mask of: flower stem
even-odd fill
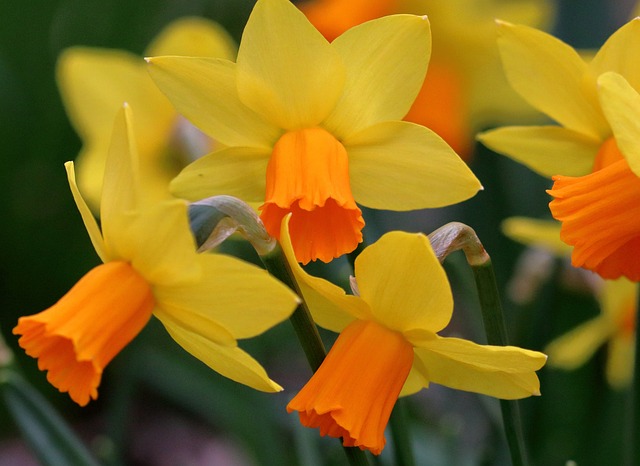
[[[640,340],[636,331],[634,365],[632,382],[628,395],[628,412],[627,416],[624,443],[625,448],[624,455],[624,464],[628,466],[632,466],[640,464],[640,443],[638,440],[640,433],[640,397],[638,392],[640,389]],[[638,284],[638,291],[636,309],[636,322],[640,322],[640,284]]]
[[[270,252],[260,256],[263,263],[268,272],[295,291],[301,299],[301,303],[296,309],[290,318],[291,322],[313,372],[317,371],[326,356],[326,351],[317,328],[312,318],[311,314],[280,246],[276,245]],[[369,466],[365,453],[357,447],[343,447],[350,466]]]
[[[490,345],[503,346],[508,345],[507,331],[495,276],[491,260],[473,229],[466,225],[456,222],[452,222],[433,232],[429,237],[438,259],[442,262],[447,255],[456,250],[462,250],[465,254],[467,261],[472,269],[476,283],[487,341]],[[517,400],[500,400],[502,414],[505,432],[512,460],[513,466],[527,466],[527,462],[519,406]]]
[[[408,417],[407,412],[406,399],[402,398],[398,399],[390,417],[390,427],[394,445],[394,453],[397,466],[415,466],[415,464],[411,442],[408,432]]]

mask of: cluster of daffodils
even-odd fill
[[[67,111],[84,144],[78,160],[78,185],[73,161],[65,164],[72,194],[102,264],[91,270],[58,302],[41,313],[20,318],[14,331],[27,354],[36,358],[51,384],[83,406],[96,397],[104,368],[155,316],[179,345],[223,376],[256,389],[271,392],[283,390],[256,360],[238,347],[238,339],[251,338],[286,320],[303,300],[317,325],[340,334],[320,367],[286,407],[298,413],[301,424],[378,455],[385,446],[384,431],[397,397],[413,394],[433,383],[504,399],[517,399],[541,394],[536,372],[547,362],[545,354],[510,346],[480,345],[467,340],[439,335],[452,318],[453,298],[447,277],[426,235],[390,232],[356,256],[351,295],[327,280],[311,276],[300,266],[316,260],[327,262],[354,251],[363,240],[365,221],[361,208],[403,211],[446,206],[472,198],[482,187],[458,153],[468,154],[475,116],[487,110],[478,92],[479,82],[495,82],[493,71],[475,81],[469,77],[477,66],[477,52],[454,64],[456,42],[447,38],[445,24],[457,2],[378,2],[364,17],[354,1],[343,25],[328,21],[340,1],[317,2],[298,8],[287,0],[257,0],[238,48],[217,25],[201,19],[183,19],[169,26],[148,48],[146,61],[121,51],[69,48],[60,59],[58,76]],[[589,357],[600,343],[612,341],[611,380],[619,385],[628,381],[634,324],[635,285],[640,278],[640,247],[640,70],[633,54],[640,44],[640,20],[634,20],[614,34],[589,64],[567,45],[536,29],[500,22],[498,49],[488,35],[472,49],[491,48],[497,62],[499,49],[509,83],[525,99],[560,125],[500,128],[480,135],[481,142],[553,178],[551,212],[563,225],[559,236],[571,247],[573,264],[592,270],[607,279],[628,278],[607,284],[602,294],[603,315],[550,344],[548,351],[560,366],[574,367]],[[190,225],[189,203],[221,195],[237,197],[255,209],[268,235],[279,241],[298,294],[258,267],[216,252],[200,252]],[[527,24],[541,25],[547,16],[523,0],[504,14]],[[431,25],[421,11],[438,10],[435,55],[431,65]],[[494,34],[485,8],[465,17],[470,23],[482,18]],[[470,48],[461,22],[453,35]]]

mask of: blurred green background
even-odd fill
[[[53,74],[57,57],[65,47],[77,44],[125,49],[139,54],[166,23],[180,16],[197,15],[221,22],[238,41],[253,2],[246,0],[49,0],[2,0],[0,10],[0,329],[28,379],[52,402],[104,464],[159,465],[229,465],[344,464],[343,454],[336,440],[320,439],[316,431],[300,428],[294,415],[287,415],[283,407],[310,374],[288,322],[244,345],[268,368],[272,377],[289,389],[282,394],[266,396],[222,378],[186,354],[153,322],[108,368],[97,400],[82,410],[48,384],[34,361],[19,350],[11,330],[20,315],[35,313],[53,304],[90,268],[98,263],[68,189],[62,163],[75,157],[81,144],[66,118]],[[528,446],[535,465],[561,465],[572,459],[580,465],[619,464],[626,393],[609,390],[603,377],[604,349],[588,365],[572,373],[546,369],[540,373],[543,397],[522,401]],[[451,220],[463,221],[475,228],[494,262],[501,287],[505,290],[523,248],[500,235],[499,221],[511,215],[547,216],[546,181],[507,159],[478,147],[471,166],[486,189],[464,204],[437,212],[399,213],[366,212],[368,242],[391,229],[428,232]],[[412,435],[420,465],[508,465],[496,400],[434,386],[402,403],[414,425]],[[599,312],[593,296],[564,282],[566,264],[559,259],[535,301],[522,306],[511,301],[505,293],[505,306],[512,343],[540,351],[550,340]],[[596,48],[629,17],[633,2],[597,0],[559,0],[554,34],[578,48]],[[471,273],[461,256],[453,255],[446,264],[456,296],[456,310],[450,330],[481,343],[483,337]],[[36,464],[23,445],[5,407],[0,404],[0,464]],[[249,248],[236,244],[227,247],[248,260],[256,260]],[[388,448],[381,457],[380,464],[391,464],[392,456]],[[344,280],[344,266],[339,263],[326,273],[338,272]]]

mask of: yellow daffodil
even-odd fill
[[[432,20],[433,50],[427,75],[418,95],[405,119],[429,127],[442,137],[466,160],[471,156],[472,136],[478,129],[488,125],[530,117],[532,112],[509,86],[502,71],[495,41],[494,18],[498,17],[538,27],[550,23],[551,11],[549,2],[537,0],[500,1],[486,0],[312,0],[299,3],[300,9],[330,42],[348,29],[368,20],[395,13],[427,14]]]
[[[624,388],[629,385],[633,371],[636,319],[637,285],[623,278],[616,280],[599,280],[596,274],[592,276],[598,280],[596,285],[601,314],[593,319],[578,326],[549,344],[545,350],[549,357],[549,366],[569,370],[575,369],[586,363],[599,347],[607,342],[608,348],[606,371],[607,382],[614,388]],[[572,249],[560,240],[560,225],[556,222],[523,218],[510,218],[503,223],[503,230],[507,236],[524,244],[544,247],[561,257],[570,254]]]
[[[260,364],[237,346],[237,339],[255,336],[288,317],[296,305],[297,297],[263,270],[230,257],[210,254],[200,255],[195,252],[195,244],[189,228],[186,202],[178,200],[169,200],[144,208],[141,201],[137,167],[137,157],[129,111],[127,107],[117,116],[112,143],[106,163],[101,206],[101,230],[76,186],[73,162],[65,164],[72,193],[94,246],[103,263],[90,271],[58,302],[44,312],[20,318],[12,333],[22,335],[18,343],[31,356],[37,358],[39,368],[46,371],[49,382],[82,406],[97,398],[97,390],[104,368],[115,355],[140,332],[153,314],[162,322],[172,337],[186,350],[224,376],[262,391],[277,391],[281,388],[270,379]]]
[[[135,133],[138,138],[141,168],[144,172],[145,194],[154,199],[169,197],[168,186],[171,179],[188,163],[211,150],[213,146],[212,140],[200,132],[177,113],[171,104],[150,79],[142,58],[126,51],[77,46],[66,49],[60,57],[57,66],[57,77],[60,90],[70,120],[83,141],[83,148],[76,161],[80,187],[92,210],[97,213],[99,207],[105,161],[109,146],[113,121],[122,103],[126,101],[136,110]],[[168,25],[148,47],[146,54],[168,54],[230,58],[235,57],[235,45],[226,32],[216,24],[202,18],[182,18]]]
[[[352,28],[330,44],[288,0],[258,0],[245,28],[236,63],[219,59],[159,57],[149,59],[151,76],[183,115],[227,147],[193,162],[171,183],[174,194],[191,200],[219,194],[230,194],[249,202],[263,202],[260,215],[272,237],[280,236],[280,220],[292,211],[291,236],[298,260],[304,263],[318,259],[326,262],[354,249],[361,240],[364,221],[356,202],[371,208],[403,211],[448,205],[471,197],[482,187],[464,163],[440,137],[424,127],[399,120],[407,113],[424,80],[430,52],[429,23],[425,17],[402,15],[386,17]]]
[[[573,247],[572,265],[595,271],[604,278],[612,279],[624,276],[633,281],[640,281],[640,230],[637,219],[640,214],[640,131],[640,95],[640,67],[634,53],[640,43],[640,19],[634,19],[612,35],[588,64],[570,46],[542,32],[527,27],[501,23],[499,44],[507,76],[514,88],[534,106],[557,122],[560,126],[508,127],[488,132],[480,136],[481,141],[490,148],[507,155],[545,176],[553,177],[554,185],[549,192],[554,198],[550,205],[553,216],[562,222],[561,239]]]
[[[288,216],[283,221],[282,246],[302,294],[309,306],[314,319],[319,325],[340,334],[320,368],[287,407],[288,412],[298,411],[302,425],[320,428],[321,435],[342,437],[345,446],[357,446],[379,455],[385,444],[383,432],[398,396],[411,394],[434,383],[506,399],[516,399],[539,394],[539,382],[535,372],[544,365],[546,358],[544,354],[515,347],[482,346],[460,338],[442,337],[436,334],[448,325],[452,315],[453,300],[446,274],[437,259],[426,236],[401,232],[388,233],[360,254],[355,263],[354,295],[346,295],[342,289],[322,279],[308,275],[297,263],[288,232]]]

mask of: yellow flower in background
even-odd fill
[[[20,335],[19,344],[29,355],[38,359],[38,368],[46,371],[49,382],[83,406],[96,397],[103,370],[113,357],[141,331],[153,314],[162,322],[169,333],[184,349],[224,376],[262,391],[277,391],[282,389],[269,378],[259,363],[237,346],[237,339],[255,336],[288,317],[296,306],[297,298],[289,289],[271,277],[263,270],[230,257],[212,254],[198,255],[189,226],[186,202],[178,200],[169,200],[149,206],[143,206],[129,108],[125,107],[117,116],[111,146],[106,163],[101,206],[101,229],[97,223],[76,185],[73,161],[66,164],[71,190],[92,242],[103,263],[90,271],[57,303],[41,313],[20,318],[12,333]]]
[[[293,212],[290,226],[293,245],[298,260],[304,263],[318,259],[327,262],[354,249],[362,239],[363,218],[356,202],[370,208],[403,211],[449,205],[471,197],[482,187],[470,170],[438,135],[421,126],[399,120],[407,113],[423,82],[429,58],[430,38],[428,19],[410,15],[389,16],[351,29],[329,44],[294,5],[285,0],[258,0],[247,23],[239,49],[237,63],[219,59],[160,57],[148,59],[153,79],[184,116],[227,147],[193,162],[172,182],[172,191],[178,196],[193,200],[219,194],[233,195],[249,202],[263,202],[260,215],[270,235],[279,238],[281,218]]]
[[[452,316],[453,300],[446,274],[437,259],[426,236],[401,232],[388,233],[363,251],[355,261],[354,297],[326,280],[308,275],[297,263],[288,233],[288,216],[283,221],[282,246],[302,294],[310,309],[314,319],[319,325],[340,334],[322,365],[287,407],[288,412],[298,411],[302,425],[309,427],[319,427],[321,435],[343,438],[344,446],[357,446],[379,455],[385,444],[383,432],[398,396],[412,394],[432,383],[506,399],[517,399],[539,394],[539,382],[535,372],[544,365],[546,358],[544,354],[515,347],[482,346],[460,338],[441,337],[437,333],[447,326]]]
[[[532,118],[532,110],[509,86],[504,76],[495,42],[494,18],[499,17],[507,20],[543,28],[551,22],[552,10],[550,2],[542,0],[520,0],[516,1],[492,0],[311,0],[298,3],[299,7],[330,42],[348,29],[368,20],[395,13],[408,13],[426,15],[431,19],[433,49],[426,78],[409,112],[403,119],[429,127],[442,137],[466,160],[472,155],[473,134],[486,126]]]
[[[167,99],[157,88],[149,76],[142,58],[127,51],[78,46],[66,49],[60,57],[57,66],[57,79],[64,104],[71,122],[82,139],[83,147],[76,161],[81,190],[94,213],[99,210],[103,174],[114,118],[124,101],[136,109],[135,134],[137,135],[141,167],[145,174],[144,193],[154,199],[169,198],[168,183],[188,163],[212,150],[213,142],[179,115]],[[210,56],[232,59],[235,55],[235,44],[225,31],[217,24],[201,18],[181,18],[167,26],[148,47],[146,54],[169,54],[193,56]]]
[[[499,44],[507,76],[513,87],[535,107],[556,121],[559,126],[506,127],[484,133],[479,138],[485,145],[522,163],[544,176],[553,177],[554,185],[549,192],[554,198],[550,205],[553,216],[562,222],[561,239],[573,247],[572,265],[595,271],[604,278],[613,279],[623,276],[634,281],[640,281],[640,225],[637,221],[640,211],[640,127],[640,95],[640,65],[634,53],[640,45],[640,18],[628,23],[611,36],[590,62],[586,63],[570,46],[540,31],[523,26],[501,23]]]
[[[633,371],[636,322],[637,285],[623,278],[616,280],[602,280],[593,275],[598,281],[595,285],[601,315],[584,323],[551,342],[544,350],[549,357],[548,363],[550,367],[572,370],[584,365],[603,344],[607,344],[606,378],[609,384],[617,390],[629,386]],[[503,230],[506,235],[522,244],[543,247],[561,257],[571,254],[571,248],[560,240],[560,224],[554,221],[539,220],[520,217],[515,217],[503,221]]]

